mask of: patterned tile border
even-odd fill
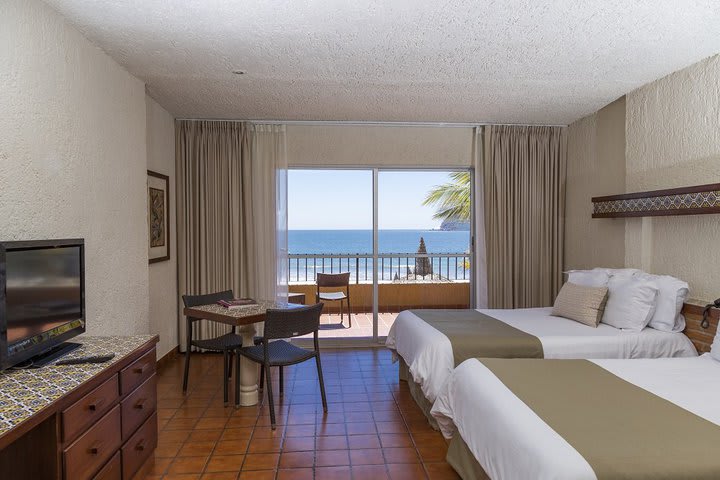
[[[702,186],[613,196],[593,198],[593,218],[629,217],[679,215],[720,213],[720,183]]]
[[[4,434],[75,388],[84,383],[111,365],[119,361],[133,351],[152,339],[155,335],[92,337],[83,335],[71,341],[82,343],[81,347],[68,354],[66,358],[114,353],[115,357],[107,363],[78,365],[70,367],[50,365],[39,369],[9,370],[0,373],[0,437]]]

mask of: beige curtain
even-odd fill
[[[241,122],[223,121],[189,121],[176,122],[176,175],[178,254],[178,300],[181,294],[199,294],[231,289],[237,297],[272,298],[280,291],[275,267],[278,263],[276,250],[283,243],[277,237],[278,212],[284,213],[286,206],[276,199],[284,199],[284,193],[277,190],[275,178],[283,176],[287,166],[284,130],[282,126],[262,128]],[[202,322],[198,325],[199,338],[210,338],[227,332],[228,328],[214,322]],[[181,312],[179,320],[180,346],[185,345],[185,320]]]
[[[562,284],[565,186],[566,174],[566,130],[562,127],[491,126],[485,128],[485,152],[483,163],[484,207],[486,234],[488,293],[488,303],[491,308],[517,308],[547,306],[552,304]]]

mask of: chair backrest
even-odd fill
[[[268,340],[290,338],[304,335],[318,331],[319,327],[321,313],[324,306],[322,302],[317,304],[304,307],[288,309],[267,309],[264,328],[263,338]]]
[[[213,304],[220,300],[232,300],[234,297],[232,289],[219,292],[216,292],[208,294],[196,295],[182,295],[182,299],[185,307],[193,307],[202,305]],[[186,334],[188,346],[193,342],[194,332],[195,328],[193,328],[194,323],[201,320],[200,318],[186,316]],[[235,327],[232,327],[232,332],[235,333]]]
[[[231,300],[234,298],[232,290],[226,290],[224,291],[199,295],[183,295],[182,298],[185,307],[193,307],[202,305],[213,304],[220,300]]]
[[[318,288],[323,287],[345,287],[349,286],[350,278],[350,272],[344,272],[346,273],[331,274],[317,273],[316,281]]]

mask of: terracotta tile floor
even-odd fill
[[[373,333],[372,323],[373,321],[373,316],[371,312],[352,313],[352,327],[349,326],[347,315],[346,314],[341,322],[340,314],[334,313],[321,315],[321,327],[319,334],[321,338],[347,338],[372,337]],[[379,337],[386,337],[399,312],[379,312],[378,333]]]
[[[182,396],[182,358],[175,360],[160,371],[158,386],[159,442],[150,479],[318,479],[458,479],[450,466],[444,461],[447,445],[439,433],[431,429],[422,413],[413,401],[405,384],[398,382],[397,364],[392,364],[390,352],[384,349],[323,349],[322,359],[329,411],[323,414],[314,361],[286,368],[284,397],[276,399],[277,431],[271,430],[268,407],[261,406],[239,408],[222,407],[221,356],[211,354],[195,354],[192,359],[188,395]]]

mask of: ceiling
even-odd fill
[[[308,120],[567,124],[598,109],[639,86],[720,52],[720,2],[713,0],[303,0],[46,0],[96,44],[146,83],[150,94],[177,117],[282,120]],[[234,75],[233,70],[245,71],[245,75]]]

